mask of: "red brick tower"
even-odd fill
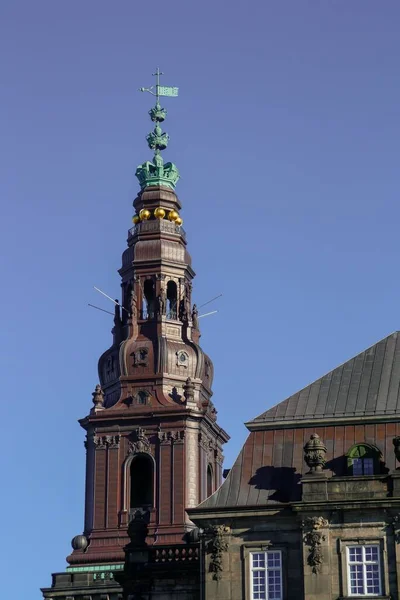
[[[54,597],[55,587],[59,589],[58,597],[64,597],[61,588],[80,586],[79,593],[87,593],[87,586],[110,585],[116,594],[115,580],[106,584],[111,572],[122,567],[125,546],[129,542],[128,525],[134,520],[146,523],[145,544],[159,553],[180,552],[188,544],[193,526],[184,509],[196,506],[220,485],[222,474],[222,444],[228,440],[227,434],[217,425],[215,409],[211,401],[213,372],[212,362],[199,345],[199,315],[191,297],[194,273],[186,246],[186,237],[179,214],[181,206],[174,189],[179,176],[177,168],[171,163],[164,164],[160,152],[168,144],[168,136],[159,128],[167,113],[157,104],[149,113],[156,127],[147,139],[155,154],[153,162],[146,162],[136,171],[142,189],[132,204],[135,209],[134,226],[128,233],[128,246],[122,256],[121,276],[122,300],[116,304],[112,345],[100,358],[98,367],[100,383],[93,394],[93,409],[79,422],[86,431],[86,488],[84,533],[73,539],[73,552],[67,559],[70,566],[66,573],[53,576],[53,588],[44,591],[45,597]]]

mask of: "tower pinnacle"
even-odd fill
[[[157,68],[156,72],[152,75],[156,77],[155,93],[153,85],[149,88],[139,88],[143,92],[148,92],[156,97],[156,103],[154,107],[150,109],[149,114],[151,119],[155,125],[154,130],[146,136],[149,148],[154,151],[153,162],[147,161],[138,167],[136,171],[136,176],[138,179],[142,190],[147,187],[154,186],[162,186],[174,189],[179,178],[179,173],[177,167],[172,163],[165,163],[161,155],[161,151],[166,149],[169,141],[169,137],[168,133],[162,131],[160,124],[164,121],[167,115],[166,109],[162,108],[160,102],[160,96],[173,97],[178,96],[178,87],[160,86],[160,76],[164,74]]]

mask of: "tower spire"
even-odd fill
[[[178,97],[178,87],[160,86],[160,76],[163,74],[157,66],[157,71],[152,75],[156,77],[156,85],[148,88],[140,87],[140,91],[150,93],[156,97],[156,103],[154,107],[150,109],[149,114],[153,123],[155,123],[154,130],[147,135],[146,138],[149,148],[154,151],[153,162],[147,161],[138,167],[136,171],[136,176],[140,182],[141,189],[152,186],[162,186],[174,189],[179,178],[179,173],[177,167],[172,163],[165,163],[160,152],[167,148],[169,140],[169,134],[162,131],[160,124],[164,121],[167,115],[166,109],[162,108],[160,102],[160,96],[169,97]]]

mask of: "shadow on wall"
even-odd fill
[[[300,487],[301,474],[296,472],[296,469],[292,467],[281,467],[265,466],[258,469],[249,481],[249,485],[253,485],[257,489],[267,491],[267,500],[277,502],[285,502],[301,500],[301,485]]]

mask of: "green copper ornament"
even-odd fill
[[[159,100],[160,96],[173,97],[178,96],[178,88],[174,87],[160,86],[160,77],[163,73],[157,67],[157,71],[152,75],[157,77],[154,93],[154,86],[147,88],[139,88],[143,92],[148,92],[156,97],[156,104],[149,112],[150,118],[155,124],[154,130],[147,135],[146,138],[149,148],[154,151],[153,162],[147,161],[141,165],[136,170],[136,176],[140,182],[141,189],[151,186],[165,186],[174,189],[176,184],[179,179],[179,172],[176,166],[172,163],[164,163],[161,152],[167,148],[169,140],[169,135],[161,129],[160,125],[165,119],[167,115],[167,111],[161,107]]]

